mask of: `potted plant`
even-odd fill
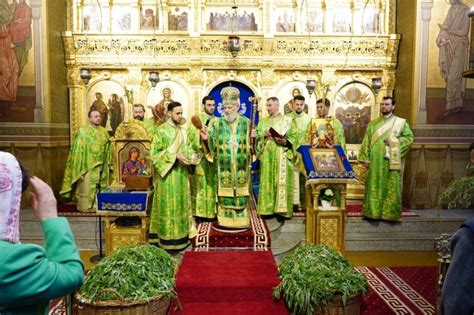
[[[298,248],[283,260],[279,267],[280,284],[273,289],[273,298],[278,299],[283,297],[290,311],[294,314],[359,314],[360,302],[361,295],[369,290],[366,278],[354,268],[350,264],[347,259],[334,250],[324,245],[305,245]]]
[[[78,314],[166,314],[170,300],[176,298],[175,283],[174,277],[178,262],[164,250],[152,245],[141,245],[132,247],[122,247],[113,252],[111,256],[107,256],[86,275],[84,283],[76,297],[78,308]]]
[[[319,199],[321,204],[321,208],[324,210],[334,210],[334,208],[332,205],[333,201],[336,197],[336,194],[333,188],[327,187],[320,190]]]
[[[448,209],[467,209],[471,208],[474,203],[474,176],[467,176],[453,180],[448,186],[439,196],[438,203],[443,206],[447,205]]]

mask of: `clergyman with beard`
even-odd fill
[[[217,169],[217,217],[219,226],[223,228],[232,229],[238,229],[250,227],[249,206],[251,178],[250,174],[251,152],[251,143],[250,138],[255,136],[255,130],[251,130],[251,125],[250,120],[238,113],[240,92],[237,88],[229,86],[221,90],[222,101],[224,109],[224,116],[218,119],[207,132],[206,130],[201,131],[201,139],[209,141],[210,156],[216,165]]]
[[[188,165],[196,164],[195,157],[190,150],[186,140],[185,120],[183,116],[183,106],[178,102],[172,102],[167,105],[168,119],[156,129],[151,145],[151,158],[157,174],[154,184],[154,189],[152,209],[150,217],[150,243],[155,243],[166,250],[181,250],[189,245],[189,240],[196,235],[195,227],[190,205],[190,199]]]
[[[405,119],[395,116],[394,112],[395,108],[395,100],[391,97],[384,97],[380,107],[381,116],[373,120],[369,123],[363,139],[358,159],[364,164],[368,171],[365,189],[365,197],[363,209],[363,216],[370,219],[395,220],[399,220],[401,216],[401,173],[403,165],[402,160],[406,155],[414,139],[414,135]]]

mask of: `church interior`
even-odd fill
[[[161,314],[266,314],[313,313],[295,305],[281,275],[307,245],[327,245],[366,278],[366,289],[353,306],[352,296],[336,311],[321,314],[367,314],[440,314],[442,285],[451,260],[450,245],[451,237],[474,213],[474,0],[130,0],[0,0],[0,150],[14,155],[30,172],[50,185],[58,201],[58,215],[68,220],[86,270],[92,270],[125,245],[152,244],[165,249],[175,260],[175,297]],[[85,211],[71,194],[63,194],[67,176],[74,178],[69,188],[74,192],[76,180],[84,182],[85,173],[69,173],[71,155],[83,153],[73,145],[84,127],[91,125],[91,113],[100,112],[98,123],[106,138],[84,143],[102,150],[88,181]],[[327,142],[308,145],[306,134],[293,141],[292,128],[274,124],[271,130],[283,138],[269,144],[266,123],[295,113],[297,96],[302,96],[307,119],[338,120],[344,141]],[[381,160],[398,176],[394,182],[388,173],[373,173],[379,162],[372,160],[377,139],[372,134],[373,123],[393,116],[410,131],[411,141],[397,140],[405,132],[392,125],[393,137],[382,143]],[[21,198],[20,242],[44,245],[44,236],[26,191]],[[164,239],[162,222],[183,201],[190,202],[183,247],[176,239]],[[368,215],[369,197],[384,189],[397,194],[396,219]],[[200,156],[183,157],[186,167],[177,166],[181,150],[173,151],[179,137],[165,145],[167,123],[186,133],[180,146],[187,145],[194,129]],[[49,314],[94,314],[72,294],[51,301]],[[220,129],[235,101],[238,118],[248,127],[247,139],[224,140],[227,131]],[[213,195],[211,216],[196,214],[197,194],[213,185],[218,189]],[[280,198],[292,198],[285,213],[260,211],[273,191],[279,207],[286,207]],[[231,211],[235,221],[240,214],[241,200],[245,200],[245,223],[228,228],[221,224]],[[203,162],[218,175],[215,184],[197,182]],[[140,173],[125,173],[134,153],[142,158]],[[179,168],[184,172],[171,187],[164,179]],[[141,305],[133,314],[160,314],[150,306]],[[207,113],[202,100],[208,95],[216,102],[211,113]],[[336,194],[333,205],[326,209],[322,202],[327,192]],[[237,178],[229,192],[223,188],[229,172]],[[329,101],[325,116],[320,115],[317,100]],[[145,116],[137,121],[134,104],[141,104]],[[382,107],[389,96],[393,110],[387,116]],[[225,161],[225,151],[237,147],[239,153]],[[246,170],[239,171],[239,154],[243,154]],[[275,147],[279,155],[267,157],[267,148]],[[277,286],[284,289],[280,300],[274,298]],[[268,176],[266,163],[279,171]],[[272,98],[277,98],[276,112],[272,112]],[[182,116],[179,123],[173,118],[175,113]],[[170,153],[175,158],[169,163],[165,161]],[[384,194],[380,204],[392,197]],[[234,198],[234,208],[225,203]],[[268,189],[266,181],[276,182]]]

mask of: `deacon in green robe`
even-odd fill
[[[292,122],[291,117],[285,116],[279,113],[279,100],[275,97],[269,97],[266,104],[269,115],[260,120],[257,129],[257,155],[260,161],[260,177],[258,199],[257,212],[261,215],[268,215],[277,214],[287,218],[291,218],[293,212],[294,182],[294,172],[292,143],[296,143],[296,139],[287,139],[287,134]]]
[[[144,119],[143,122],[147,128],[150,135],[154,135],[155,132],[157,127],[152,119]]]
[[[168,103],[169,119],[157,128],[151,144],[151,158],[157,174],[154,184],[154,191],[152,209],[150,217],[150,243],[158,243],[163,249],[179,250],[188,246],[190,238],[194,237],[196,233],[192,216],[188,172],[188,166],[195,163],[195,157],[190,152],[186,143],[186,131],[184,127],[183,109],[180,103],[176,102]]]
[[[251,156],[250,147],[251,125],[250,120],[239,114],[237,111],[239,104],[239,97],[240,93],[238,89],[234,87],[226,87],[221,90],[221,96],[223,101],[224,111],[224,116],[216,120],[211,127],[208,132],[201,132],[201,138],[204,140],[209,140],[209,146],[212,157],[217,168],[217,193],[218,203],[217,216],[219,225],[226,228],[246,228],[250,226],[249,209],[250,187],[251,183],[250,168],[250,160]]]
[[[77,202],[77,209],[82,212],[95,211],[94,205],[97,201],[95,197],[97,184],[101,178],[101,188],[107,188],[109,173],[109,163],[111,160],[111,152],[109,142],[109,136],[106,130],[100,125],[101,121],[101,115],[99,111],[92,109],[89,113],[89,123],[78,130],[73,140],[68,158],[60,194],[63,198]]]
[[[384,97],[381,107],[381,112],[382,116],[371,121],[368,126],[363,140],[359,154],[359,160],[364,163],[368,168],[368,174],[365,189],[365,198],[363,210],[363,215],[367,218],[389,220],[399,220],[401,216],[401,172],[403,168],[402,161],[408,151],[410,146],[414,139],[414,136],[405,119],[400,118],[394,115],[393,112],[395,105],[393,98],[389,97]]]
[[[209,161],[204,156],[209,153],[207,144],[200,139],[200,130],[195,126],[190,126],[188,133],[188,142],[190,147],[201,159],[199,163],[195,168],[193,174],[191,174],[191,194],[193,214],[197,217],[201,218],[212,219],[216,217],[216,205],[217,171],[216,164]],[[211,128],[216,120],[214,116],[215,101],[212,97],[206,96],[202,99],[203,111],[198,117],[202,125],[202,129],[206,130]]]
[[[294,145],[294,158],[293,162],[294,166],[294,185],[293,208],[303,211],[305,202],[305,185],[307,177],[301,154],[295,150],[301,145],[307,143],[307,131],[311,121],[311,116],[304,111],[305,107],[305,98],[301,95],[296,95],[293,100],[293,111],[286,115],[292,119],[292,124],[289,133],[296,142]]]

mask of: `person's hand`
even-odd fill
[[[271,137],[271,132],[270,134],[269,130],[265,130],[264,132],[264,136],[265,138],[270,137]]]
[[[275,138],[274,141],[278,144],[284,146],[286,145],[287,140],[284,138]]]
[[[203,141],[207,141],[209,137],[208,136],[207,132],[203,130],[200,131],[200,136]]]
[[[30,183],[32,190],[29,194],[33,212],[39,221],[44,221],[53,218],[57,218],[57,202],[53,192],[50,186],[46,183],[37,177],[35,176],[30,178]]]
[[[185,158],[183,154],[182,153],[178,153],[177,155],[177,159],[183,164],[185,165],[189,165],[191,164],[189,160]]]
[[[385,138],[384,140],[384,144],[388,146],[389,144],[390,146],[389,138]]]

